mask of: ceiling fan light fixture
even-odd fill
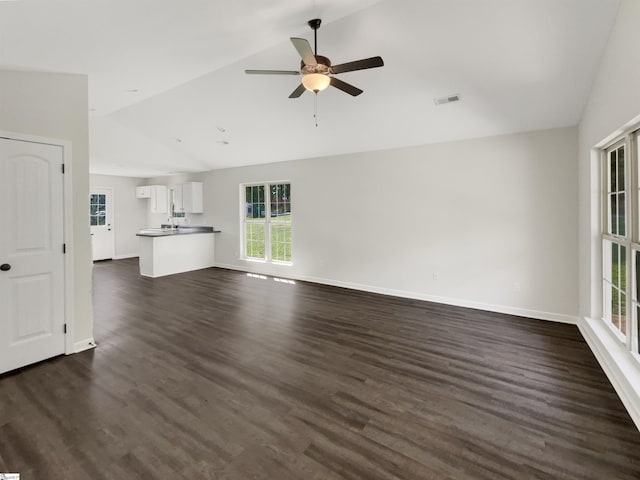
[[[291,37],[290,40],[301,58],[299,70],[245,70],[245,74],[288,75],[302,75],[302,81],[288,97],[292,99],[298,98],[307,90],[317,94],[331,86],[348,94],[355,97],[361,94],[362,90],[341,80],[333,75],[350,72],[380,67],[384,66],[383,59],[379,56],[362,59],[333,66],[329,58],[317,54],[317,31],[321,23],[321,19],[311,19],[308,24],[314,32],[314,49],[305,38]]]
[[[307,90],[317,93],[326,89],[330,84],[331,79],[328,75],[320,73],[311,73],[305,74],[302,78],[302,83]]]

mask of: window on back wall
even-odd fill
[[[638,142],[638,131],[626,136],[602,151],[603,206],[602,210],[603,306],[603,319],[616,333],[620,340],[631,350],[638,353],[638,320],[640,312],[640,240],[639,235],[640,215],[639,196],[640,176]]]
[[[277,263],[291,263],[292,251],[291,232],[292,228],[291,185],[287,182],[279,182],[277,183],[247,184],[241,186],[242,192],[242,202],[241,209],[243,213],[242,232],[241,231],[243,257],[250,260],[259,260]]]

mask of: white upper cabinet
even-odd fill
[[[168,198],[167,195],[167,187],[160,185],[151,186],[150,209],[151,213],[167,213]]]
[[[194,213],[203,213],[203,182],[187,182],[189,183],[178,184],[174,186],[174,206],[175,212]]]
[[[136,187],[136,197],[139,198],[151,198],[151,186],[140,186]]]
[[[168,204],[167,187],[162,185],[151,185],[147,186],[140,186],[136,187],[136,198],[150,198],[149,207],[151,213],[167,213],[168,209]]]

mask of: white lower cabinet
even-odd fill
[[[139,235],[140,245],[139,265],[141,275],[153,278],[206,268],[214,267],[214,233],[198,233],[196,234],[181,234],[158,236]]]

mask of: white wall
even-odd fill
[[[626,0],[621,3],[619,13],[593,84],[592,90],[579,127],[580,231],[580,313],[586,316],[599,316],[600,294],[600,249],[598,239],[600,231],[599,216],[599,169],[597,160],[592,158],[591,149],[640,114],[640,64],[637,60],[640,41],[640,3],[636,0]]]
[[[393,294],[572,322],[577,313],[577,180],[577,129],[568,128],[409,148],[212,171],[205,178],[205,223],[224,230],[216,238],[216,263],[221,266],[311,280]],[[292,185],[294,266],[267,265],[239,260],[239,184],[246,182],[291,180]]]
[[[55,74],[28,72],[0,71],[0,129],[13,132],[67,140],[72,141],[73,209],[74,231],[73,237],[74,259],[74,312],[75,324],[74,335],[76,343],[93,338],[93,327],[90,291],[91,281],[91,261],[88,213],[89,168],[88,117],[88,83],[86,75]]]
[[[146,227],[147,222],[148,200],[136,198],[135,191],[136,186],[144,184],[143,180],[139,178],[99,175],[90,175],[90,188],[110,188],[113,192],[112,204],[113,206],[114,252],[115,259],[138,256],[138,239],[135,234],[141,229]]]
[[[593,148],[604,142],[622,128],[633,123],[640,125],[640,65],[638,61],[638,46],[640,42],[640,2],[636,0],[622,0],[617,19],[593,83],[592,90],[579,127],[579,259],[580,309],[581,319],[580,328],[636,423],[640,428],[640,364],[601,321],[601,270],[600,221],[600,196],[599,163]]]

